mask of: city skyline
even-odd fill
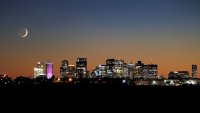
[[[50,59],[53,63],[54,67],[54,75],[59,76],[60,65],[62,60],[68,60],[70,64],[76,65],[76,58],[83,57],[88,58],[88,70],[92,70],[99,64],[106,64],[105,60],[109,58],[123,59],[128,63],[132,61],[134,63],[140,60],[148,64],[158,64],[158,75],[165,75],[166,78],[170,71],[181,70],[188,70],[192,75],[192,64],[200,65],[200,52],[198,52],[200,38],[200,21],[200,1],[196,0],[166,0],[162,1],[156,0],[141,0],[101,0],[97,1],[87,0],[79,0],[71,1],[61,0],[37,1],[29,0],[31,1],[21,0],[16,1],[8,0],[1,0],[0,3],[1,20],[0,33],[1,44],[0,53],[0,74],[7,74],[15,77],[20,75],[33,76],[33,69],[38,61],[43,61],[45,62]],[[22,28],[25,28],[29,31],[27,37],[20,37],[19,32]],[[198,76],[200,74],[198,70]]]
[[[132,60],[129,62],[124,62],[126,61],[122,59],[110,58],[105,60],[105,63],[97,64],[90,70],[87,69],[87,58],[76,58],[75,66],[74,64],[70,64],[68,60],[66,59],[62,60],[60,63],[60,65],[59,72],[55,72],[53,67],[55,67],[53,62],[51,60],[43,61],[38,61],[35,65],[32,71],[33,71],[33,73],[29,75],[17,75],[13,78],[21,76],[27,76],[32,78],[36,78],[38,76],[45,76],[49,79],[52,78],[53,74],[56,77],[62,77],[62,73],[63,74],[65,73],[65,77],[66,76],[72,75],[75,76],[79,75],[79,70],[84,72],[80,72],[87,76],[92,76],[90,75],[98,69],[96,68],[101,68],[98,66],[106,66],[108,72],[106,72],[108,75],[109,66],[108,61],[113,60],[114,62],[113,67],[117,68],[118,66],[119,65],[120,67],[127,66],[131,66],[131,71],[135,72],[134,71],[134,67],[136,70],[137,66],[144,66],[144,68],[143,72],[145,72],[146,66],[156,66],[156,76],[161,76],[167,78],[169,78],[171,72],[175,73],[184,72],[188,72],[188,74],[187,74],[189,78],[199,78],[198,72],[199,74],[198,68],[196,64],[192,64],[191,66],[191,70],[170,70],[166,75],[160,74],[158,73],[159,67],[159,65],[151,62],[150,64],[144,62],[140,60],[133,62]],[[4,73],[0,73],[2,75],[7,75],[11,77],[14,76]],[[73,70],[75,71],[72,73],[71,74],[67,71],[71,71],[69,70],[74,71]],[[142,74],[143,78],[145,75],[146,74]],[[132,75],[136,77],[139,75]],[[64,67],[64,73],[63,72],[63,65]],[[123,70],[122,72],[122,76],[124,76],[123,74]],[[97,77],[100,75],[94,75]],[[71,69],[70,68],[75,68],[72,70]],[[115,69],[113,68],[112,70],[114,71]],[[58,73],[57,75],[54,73]],[[79,61],[80,63],[80,64],[78,63]],[[119,64],[121,64],[121,66],[120,66]],[[70,69],[70,70],[67,69],[69,68]],[[130,76],[129,73],[128,76]],[[103,68],[105,67],[100,67]],[[64,62],[66,63],[63,63]],[[70,67],[71,66],[73,67]],[[80,66],[82,67],[79,67]],[[154,76],[155,78],[155,75]]]

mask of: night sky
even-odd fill
[[[54,64],[54,74],[58,77],[61,60],[68,59],[70,64],[75,64],[76,58],[81,57],[87,57],[88,61],[88,68],[90,71],[94,69],[97,64],[105,64],[106,59],[109,58],[124,59],[126,63],[133,62],[137,62],[137,60],[141,60],[146,64],[153,63],[158,64],[158,73],[167,76],[170,70],[187,70],[191,72],[192,63],[200,66],[200,54],[199,50],[200,46],[200,0],[0,0],[0,75],[5,73],[15,77],[19,75],[29,76],[33,76],[33,69],[38,61],[44,62],[50,59]],[[19,37],[19,31],[23,28],[27,28],[29,32],[28,36],[25,38]]]

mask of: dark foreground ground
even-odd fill
[[[27,85],[21,86],[12,86],[0,87],[0,96],[2,97],[15,99],[16,98],[40,98],[47,99],[45,98],[52,99],[64,99],[68,98],[71,99],[76,98],[74,99],[91,98],[137,98],[146,99],[153,98],[157,98],[164,99],[164,97],[174,98],[178,99],[179,98],[185,98],[189,97],[192,98],[196,97],[200,97],[200,86],[171,86],[136,86],[116,85],[105,85],[99,84],[101,85],[95,84],[91,85],[79,84],[75,85],[69,84],[42,84],[44,85],[39,85],[25,86]]]
[[[133,109],[146,110],[140,107],[147,107],[149,106],[156,109],[158,108],[165,109],[169,107],[170,108],[180,109],[176,105],[186,106],[181,108],[188,109],[188,105],[192,106],[199,105],[194,103],[199,102],[200,94],[200,86],[183,86],[175,87],[153,86],[143,86],[109,85],[89,85],[79,84],[75,85],[69,84],[46,84],[44,85],[24,86],[20,86],[0,87],[0,98],[1,108],[5,108],[5,106],[10,107],[19,107],[21,111],[23,107],[24,108],[30,108],[33,110],[38,110],[31,108],[36,108],[45,109],[49,108],[54,110],[70,109],[71,107],[76,108],[73,110],[78,110],[83,109],[81,107],[85,108],[87,112],[90,108],[96,108],[96,110],[105,109],[126,109],[130,110]]]

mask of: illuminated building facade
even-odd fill
[[[192,78],[197,78],[197,66],[198,65],[194,64],[192,66]]]
[[[63,60],[61,63],[60,71],[60,75],[61,79],[66,78],[67,78],[67,77],[69,73],[69,67],[68,60]]]
[[[133,73],[135,68],[135,64],[131,63],[129,63],[128,66],[128,77],[132,79],[133,78],[133,74],[135,73]]]
[[[97,66],[95,71],[95,75],[98,77],[102,77],[102,78],[107,76],[107,65],[103,65],[101,64]]]
[[[122,72],[122,76],[120,77],[129,77],[128,64],[127,63],[123,63]]]
[[[76,70],[75,65],[69,65],[69,73],[67,73],[73,77],[76,77]]]
[[[157,74],[158,66],[155,64],[150,64],[148,65],[149,73],[148,72],[149,76],[153,76],[153,77],[157,76]]]
[[[133,77],[139,78],[137,77],[142,78],[156,78],[157,76],[157,71],[158,67],[157,69],[158,66],[155,64],[150,64],[144,65],[146,64],[142,63],[142,61],[138,61],[133,68],[133,75],[132,73]]]
[[[189,72],[187,71],[170,71],[170,73],[168,75],[168,79],[185,79],[189,78]]]
[[[144,65],[143,68],[143,74],[144,78],[156,78],[157,74],[157,65],[155,64],[147,64],[149,65]]]
[[[40,76],[41,75],[45,75],[44,72],[44,67],[42,63],[40,62],[38,62],[36,67],[34,69],[34,78],[36,78]]]
[[[134,72],[134,76],[142,76],[144,71],[143,72],[144,64],[143,65],[142,61],[139,61],[135,64],[135,68],[133,74]]]
[[[77,58],[76,65],[76,72],[78,77],[84,77],[82,76],[86,75],[87,69],[87,59],[85,58]]]
[[[53,75],[53,63],[49,62],[47,62],[46,65],[46,73],[47,79],[51,79]]]
[[[114,73],[115,59],[108,59],[106,60],[107,70],[107,76],[109,77],[113,77]]]
[[[123,68],[124,60],[115,60],[115,63],[113,71],[114,71],[114,77],[119,78],[121,78],[123,73]]]

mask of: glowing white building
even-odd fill
[[[43,64],[40,62],[38,62],[36,67],[34,69],[34,78],[35,78],[41,75],[46,75],[44,73]]]

